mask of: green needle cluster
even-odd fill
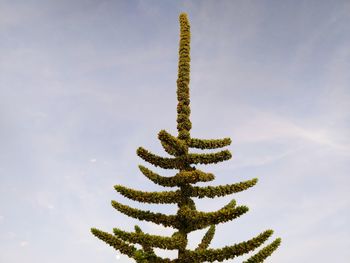
[[[127,232],[114,227],[112,234],[94,228],[90,229],[94,235],[117,250],[138,262],[166,262],[183,263],[225,261],[252,252],[262,245],[272,234],[272,230],[265,231],[247,241],[217,249],[208,248],[214,237],[216,225],[230,221],[242,215],[248,211],[248,206],[237,206],[234,199],[219,210],[212,212],[197,211],[193,198],[212,198],[224,196],[243,191],[257,184],[257,178],[237,183],[215,186],[194,186],[199,182],[208,182],[214,180],[215,176],[211,173],[207,173],[196,168],[195,164],[213,164],[231,159],[231,154],[229,150],[223,150],[212,153],[191,153],[189,149],[194,148],[205,150],[223,148],[231,144],[231,138],[215,139],[200,139],[191,137],[190,132],[192,125],[190,119],[190,97],[189,93],[190,71],[190,25],[186,14],[182,13],[179,18],[180,22],[180,34],[177,88],[177,125],[178,135],[174,136],[162,129],[158,134],[158,138],[164,149],[171,157],[163,157],[156,155],[141,147],[137,148],[137,155],[145,161],[157,167],[165,169],[174,169],[178,170],[174,176],[162,176],[143,166],[139,166],[141,173],[147,178],[156,184],[166,187],[177,187],[174,191],[148,192],[133,189],[120,185],[114,186],[115,190],[125,197],[138,202],[158,204],[177,204],[178,210],[176,214],[169,215],[133,208],[113,200],[111,205],[118,211],[130,217],[173,228],[175,233],[169,237],[161,236],[144,233],[139,226],[135,226],[135,232]],[[252,263],[263,262],[279,245],[281,241],[279,238],[262,248],[243,263]],[[195,250],[187,249],[188,234],[193,231],[209,228]],[[154,248],[179,251],[176,259],[163,258],[156,255]]]

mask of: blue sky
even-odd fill
[[[171,213],[177,211],[174,205],[146,205],[127,200],[113,191],[113,185],[122,184],[136,189],[163,190],[142,176],[137,167],[143,161],[136,156],[137,147],[142,146],[165,157],[156,135],[162,128],[176,135],[176,87],[178,40],[179,33],[178,16],[180,12],[188,12],[192,33],[191,56],[191,115],[193,137],[206,138],[231,137],[233,142],[229,148],[233,154],[232,160],[217,165],[200,167],[205,171],[216,173],[215,185],[236,182],[258,177],[260,182],[253,188],[234,196],[238,203],[250,206],[250,211],[239,219],[218,226],[212,247],[220,247],[245,240],[269,228],[275,229],[274,237],[283,237],[282,245],[267,262],[293,263],[298,262],[348,262],[350,255],[350,194],[349,190],[350,124],[350,28],[350,1],[61,1],[12,1],[0,0],[0,99],[0,140],[0,262],[8,263],[37,262],[83,262],[87,263],[132,262],[89,234],[90,226],[110,232],[114,226],[130,231],[137,222],[115,211],[109,203],[113,199],[140,208]],[[198,200],[197,207],[204,211],[213,211],[225,205],[233,196],[213,200]],[[172,230],[148,223],[138,223],[146,232],[171,235]],[[192,248],[200,240],[203,230],[190,236]],[[170,176],[174,172],[154,170]]]

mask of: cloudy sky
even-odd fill
[[[191,68],[191,104],[192,136],[202,138],[231,137],[233,158],[226,162],[201,168],[216,175],[213,185],[231,183],[258,177],[260,181],[255,187],[234,196],[197,202],[197,208],[206,211],[217,210],[234,197],[239,204],[250,206],[250,211],[239,219],[218,226],[212,247],[220,247],[249,239],[266,229],[275,229],[274,237],[283,237],[282,245],[267,262],[292,263],[298,262],[345,263],[350,260],[350,178],[350,105],[350,1],[344,1],[106,1],[88,0],[68,1],[0,0],[0,163],[0,262],[8,263],[67,262],[103,263],[132,261],[116,252],[89,232],[91,226],[110,232],[114,226],[130,231],[138,221],[120,214],[111,207],[110,200],[114,199],[136,207],[170,214],[177,210],[173,205],[145,205],[130,201],[118,195],[112,185],[121,184],[137,189],[163,190],[142,176],[137,167],[143,161],[136,156],[137,147],[142,146],[165,157],[157,137],[158,130],[165,129],[176,136],[176,86],[179,25],[178,16],[180,12],[188,12],[192,33]],[[173,231],[150,223],[138,223],[146,232],[169,235]],[[203,230],[189,236],[193,248],[203,235]],[[156,170],[165,176],[176,172]]]

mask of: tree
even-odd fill
[[[196,168],[194,164],[212,164],[231,159],[231,154],[227,149],[214,153],[197,154],[188,152],[190,148],[207,149],[216,149],[230,145],[230,138],[216,139],[205,139],[191,138],[190,133],[191,128],[190,113],[189,84],[190,78],[190,27],[186,13],[182,13],[180,17],[180,34],[177,91],[178,104],[177,109],[177,124],[178,136],[176,137],[163,130],[158,133],[158,137],[164,149],[172,158],[158,156],[141,147],[137,148],[137,155],[150,164],[166,169],[178,169],[177,173],[171,177],[162,176],[143,166],[139,166],[140,171],[149,179],[156,184],[166,187],[179,187],[174,191],[152,192],[140,191],[128,188],[117,184],[114,189],[127,198],[140,202],[158,204],[178,204],[178,210],[176,215],[167,215],[133,208],[112,200],[112,206],[120,212],[130,217],[151,222],[176,229],[171,237],[158,236],[145,233],[136,224],[134,232],[127,232],[117,228],[113,229],[114,234],[107,233],[95,228],[90,229],[93,234],[117,250],[138,262],[205,262],[222,261],[234,258],[253,251],[265,242],[273,234],[272,230],[265,231],[247,241],[217,249],[208,248],[215,234],[215,225],[235,219],[248,211],[248,206],[237,206],[234,199],[216,212],[205,212],[197,211],[193,198],[213,198],[228,195],[248,189],[257,183],[257,179],[226,185],[201,187],[193,185],[199,182],[208,182],[214,180],[214,174],[204,172]],[[278,238],[244,262],[249,263],[263,262],[279,245],[282,240]],[[190,232],[208,227],[208,230],[195,250],[187,249],[187,237]],[[162,258],[156,255],[153,248],[158,248],[178,251],[177,259]],[[139,244],[138,248],[133,244]]]

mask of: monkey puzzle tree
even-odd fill
[[[140,171],[153,182],[164,187],[178,187],[177,191],[147,192],[132,189],[116,184],[115,189],[122,195],[130,199],[140,202],[158,204],[177,204],[178,208],[177,214],[169,215],[136,209],[112,200],[112,206],[120,212],[137,219],[151,222],[176,229],[173,235],[169,237],[155,235],[144,233],[136,224],[134,232],[127,232],[117,228],[113,229],[114,234],[107,233],[95,228],[90,229],[93,234],[117,250],[138,262],[205,262],[222,261],[234,258],[253,251],[265,242],[273,234],[272,230],[265,231],[247,241],[217,249],[208,248],[215,234],[215,225],[235,219],[248,211],[247,206],[236,206],[236,202],[233,200],[219,210],[212,212],[204,212],[198,211],[192,198],[212,198],[224,196],[245,190],[257,184],[257,179],[226,185],[201,187],[193,185],[199,182],[208,182],[214,180],[214,174],[204,172],[196,168],[194,164],[212,164],[231,159],[231,154],[227,149],[214,153],[207,153],[201,154],[188,152],[190,148],[207,149],[216,149],[230,145],[230,138],[216,139],[205,139],[191,138],[190,133],[191,126],[190,115],[189,82],[190,78],[190,27],[187,16],[184,12],[180,17],[180,35],[177,92],[178,103],[177,108],[177,124],[178,136],[176,137],[163,130],[158,133],[158,137],[164,149],[172,158],[158,156],[141,147],[137,149],[137,155],[147,162],[164,169],[177,169],[178,171],[174,176],[168,177],[160,175],[143,166],[139,166]],[[263,248],[244,262],[249,263],[263,262],[279,245],[282,240],[278,238]],[[193,231],[202,229],[209,228],[195,250],[187,249],[188,234]],[[177,259],[162,258],[156,255],[154,248],[179,251]]]

